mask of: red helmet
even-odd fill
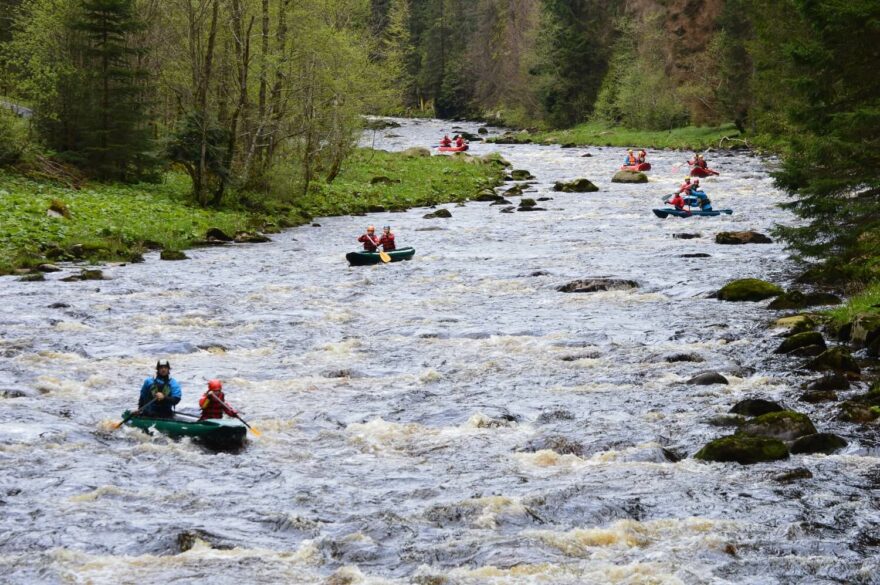
[[[208,390],[211,391],[217,391],[222,390],[222,382],[217,379],[213,379],[208,381]]]

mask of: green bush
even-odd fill
[[[22,157],[28,145],[28,136],[27,121],[18,117],[8,109],[0,107],[0,166],[7,166],[17,163]]]

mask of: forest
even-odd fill
[[[880,82],[872,69],[880,50],[880,4],[871,1],[799,0],[405,0],[0,0],[0,165],[32,167],[104,181],[156,181],[171,168],[189,176],[193,200],[203,207],[221,207],[244,193],[294,199],[316,183],[332,183],[353,152],[366,114],[485,120],[493,124],[545,130],[598,122],[610,128],[663,131],[688,126],[736,125],[739,141],[784,155],[776,183],[791,193],[790,208],[806,222],[779,231],[804,258],[825,260],[828,274],[869,282],[879,275],[880,183],[877,152],[880,141]]]

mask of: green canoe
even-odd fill
[[[241,446],[245,438],[247,429],[241,421],[232,418],[200,420],[195,416],[176,412],[172,418],[154,418],[142,416],[134,416],[128,420],[127,424],[142,429],[147,432],[154,430],[174,438],[189,437],[196,439],[211,447],[218,448],[233,448]],[[131,415],[130,411],[124,411],[123,419]]]
[[[359,251],[346,254],[346,258],[351,266],[360,266],[378,264],[382,262],[378,252],[371,252]],[[387,253],[391,258],[391,262],[395,262],[403,260],[409,260],[415,255],[415,249],[411,247],[405,247]]]

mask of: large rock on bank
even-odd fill
[[[804,293],[797,291],[789,291],[779,296],[770,303],[769,308],[774,309],[786,310],[791,309],[801,309],[812,306],[831,305],[837,305],[841,303],[841,299],[835,295],[828,293],[823,293],[819,292],[813,293]]]
[[[759,301],[777,296],[783,293],[783,289],[775,284],[758,279],[740,279],[729,282],[717,292],[717,298],[721,300],[734,302],[753,301]]]
[[[695,458],[708,461],[729,462],[735,462],[745,465],[768,461],[786,459],[790,456],[788,450],[783,442],[776,439],[739,434],[719,438],[709,442],[696,454]]]
[[[630,183],[635,184],[644,183],[648,183],[648,177],[645,173],[634,171],[621,170],[615,173],[611,180],[614,183]]]

